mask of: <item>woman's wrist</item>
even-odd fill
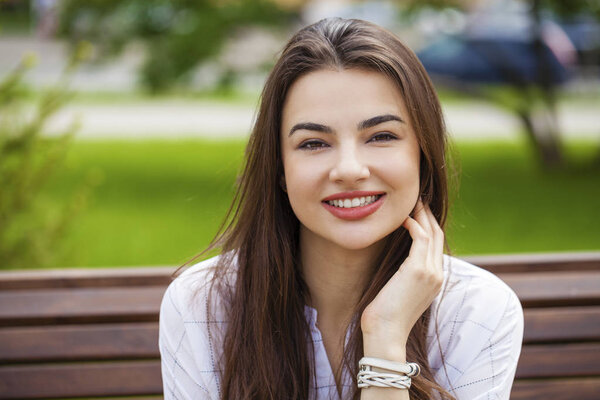
[[[406,345],[410,331],[399,326],[387,323],[375,322],[371,319],[364,318],[361,322],[361,328],[363,335],[363,345],[364,355],[370,357],[384,358],[393,361],[406,362]]]
[[[392,361],[401,362],[406,362],[406,340],[398,337],[393,338],[387,337],[387,338],[379,336],[363,334],[363,348],[364,356],[380,358]]]

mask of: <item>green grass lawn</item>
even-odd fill
[[[598,154],[598,144],[586,143],[571,144],[566,150],[570,161],[569,168],[562,171],[544,172],[535,162],[529,148],[523,145],[502,143],[490,144],[471,144],[463,143],[458,146],[462,171],[458,196],[451,210],[451,218],[448,228],[448,239],[454,252],[462,254],[574,251],[579,250],[600,250],[600,165],[592,167],[591,163]]]
[[[205,248],[215,233],[229,205],[235,180],[242,158],[244,143],[238,142],[195,141],[82,141],[73,143],[65,166],[50,184],[45,194],[49,202],[64,203],[66,195],[91,171],[102,178],[87,206],[76,218],[65,242],[65,248],[56,267],[150,265],[176,265],[182,263]],[[600,169],[585,167],[585,162],[599,149],[588,143],[571,144],[568,149],[574,166],[562,172],[546,173],[540,170],[526,146],[514,143],[457,144],[462,171],[460,189],[452,207],[447,235],[454,254],[466,254],[592,250],[600,248]]]

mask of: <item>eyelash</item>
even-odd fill
[[[298,148],[302,150],[316,150],[324,147],[328,145],[327,144],[321,141],[313,140],[309,140],[300,144]]]
[[[328,146],[328,144],[324,142],[317,140],[309,140],[302,143],[298,146],[299,149],[312,151],[313,150],[317,150]],[[394,134],[387,132],[383,132],[373,135],[366,143],[373,142],[385,142],[399,139]]]
[[[384,141],[397,140],[398,138],[397,136],[389,132],[382,132],[374,135],[370,138],[368,142],[377,142]],[[381,140],[378,138],[382,138],[383,137],[386,139]]]

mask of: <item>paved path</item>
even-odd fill
[[[167,100],[163,102],[155,101],[131,104],[103,105],[73,105],[66,108],[53,118],[49,125],[49,131],[55,133],[66,127],[72,121],[79,118],[81,125],[77,135],[81,139],[116,138],[145,139],[150,138],[187,138],[200,137],[219,138],[246,137],[252,126],[255,110],[252,106],[215,104],[206,102]],[[520,139],[519,132],[522,128],[515,116],[489,104],[473,102],[447,105],[444,108],[449,132],[456,140],[487,140],[492,139],[515,140]],[[574,138],[600,140],[600,111],[595,106],[564,106],[559,113],[559,121],[564,137],[570,139]]]

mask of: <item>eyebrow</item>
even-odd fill
[[[358,129],[361,130],[367,129],[388,121],[396,121],[404,123],[404,120],[398,116],[391,114],[385,114],[370,118],[360,122],[357,126]],[[295,131],[300,130],[307,130],[320,132],[327,133],[333,133],[333,129],[328,126],[316,123],[308,122],[302,122],[294,125],[290,130],[288,136],[291,136]]]
[[[388,121],[397,121],[403,123],[405,122],[398,116],[390,114],[383,114],[385,115],[376,116],[363,121],[358,124],[358,129],[361,130],[367,129]]]
[[[289,136],[291,136],[295,131],[299,130],[303,130],[316,131],[326,133],[331,133],[334,131],[329,127],[321,124],[313,123],[307,122],[309,123],[299,123],[294,125],[291,129],[288,135]]]

